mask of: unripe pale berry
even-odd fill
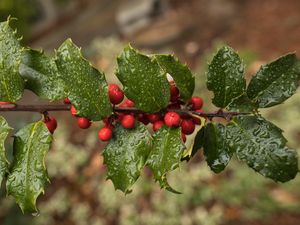
[[[147,116],[149,121],[152,123],[156,123],[155,122],[160,120],[161,118],[162,117],[158,114],[148,114]]]
[[[193,117],[193,122],[198,125],[201,125],[201,119],[199,118]],[[196,112],[198,112],[202,113],[204,111],[202,110],[196,110]]]
[[[77,112],[76,108],[72,105],[70,111],[73,116],[76,116]]]
[[[183,133],[181,133],[181,138],[184,143],[186,142],[186,135]]]
[[[83,117],[79,117],[78,116],[77,121],[78,126],[82,129],[86,129],[90,127],[91,125],[91,121],[87,118]]]
[[[178,127],[180,125],[181,119],[178,113],[174,112],[169,112],[165,114],[164,119],[165,124],[170,127]]]
[[[135,124],[135,118],[134,116],[129,114],[129,115],[127,114],[126,116],[125,114],[121,121],[122,126],[127,129],[131,129],[134,128]]]
[[[183,119],[181,123],[182,133],[188,135],[193,133],[195,129],[195,125],[192,119]]]
[[[49,132],[53,134],[57,127],[57,122],[55,118],[48,117],[44,119],[44,123],[45,123],[49,131]]]
[[[102,141],[107,141],[111,139],[112,137],[112,129],[109,127],[104,127],[100,129],[98,133],[98,138]]]
[[[64,104],[71,104],[70,100],[68,99],[70,98],[66,98],[63,100]]]
[[[123,92],[118,85],[114,84],[110,84],[108,89],[108,93],[111,103],[115,105],[120,103],[122,102],[124,98],[124,94]]]
[[[195,110],[201,109],[203,105],[203,99],[197,96],[193,96],[190,101],[191,106],[192,104],[192,109]]]
[[[159,121],[154,122],[152,127],[154,132],[155,132],[160,129],[164,124],[165,126],[165,123],[163,121],[159,120]]]

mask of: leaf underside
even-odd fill
[[[42,193],[44,193],[44,187],[49,181],[45,165],[44,158],[50,147],[52,141],[52,137],[43,121],[39,121],[28,125],[23,128],[16,133],[13,146],[14,150],[14,158],[9,176],[8,175],[6,186],[7,190],[7,194],[13,196],[23,212],[24,213],[32,213],[37,212],[36,201],[37,197]]]

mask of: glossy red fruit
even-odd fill
[[[174,112],[169,112],[165,114],[164,119],[165,124],[170,127],[178,127],[180,125],[181,119],[181,118],[178,113]]]
[[[138,121],[142,122],[144,125],[148,125],[149,123],[149,121],[147,115],[143,113],[138,114],[138,118],[137,116]]]
[[[98,133],[98,138],[102,141],[109,141],[112,137],[113,131],[112,133],[112,128],[108,127],[104,127],[100,129]]]
[[[181,126],[182,133],[183,133],[187,135],[188,135],[193,133],[195,129],[195,125],[192,119],[184,119],[183,121],[182,119]]]
[[[57,122],[55,118],[48,117],[44,119],[44,123],[45,123],[49,131],[49,132],[53,134],[57,127]]]
[[[201,119],[199,118],[193,117],[193,122],[198,125],[201,125]],[[204,111],[202,110],[196,110],[196,112],[198,112],[202,113]]]
[[[181,138],[184,143],[186,142],[186,135],[183,133],[181,133]]]
[[[179,89],[174,85],[176,84],[171,84],[170,87],[170,92],[171,96],[170,98],[171,102],[176,102],[179,98]]]
[[[160,121],[156,121],[155,124],[154,122],[152,127],[154,132],[155,132],[161,128],[161,127],[165,125],[165,123],[163,121],[159,120]]]
[[[149,121],[152,123],[156,123],[154,122],[161,120],[161,116],[158,114],[148,114],[147,116]]]
[[[197,110],[202,108],[203,104],[203,99],[197,96],[193,96],[190,101],[190,103],[192,106],[192,110]]]
[[[0,105],[5,105],[10,104],[10,102],[0,101]]]
[[[124,97],[124,93],[117,84],[110,84],[108,88],[108,93],[111,103],[115,105],[121,103],[123,101]]]
[[[73,116],[76,116],[77,112],[76,108],[72,105],[70,111]]]
[[[91,125],[91,121],[87,118],[83,117],[79,117],[78,116],[77,121],[78,126],[82,129],[86,129],[90,127]]]
[[[130,129],[134,128],[135,124],[135,118],[134,116],[129,114],[130,115],[126,115],[122,118],[121,123],[124,128],[129,129]]]
[[[64,104],[71,104],[70,100],[68,99],[70,98],[66,98],[63,100]]]
[[[130,108],[134,106],[134,102],[128,99],[124,101],[120,106],[120,107],[129,108]]]

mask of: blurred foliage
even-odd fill
[[[217,175],[210,171],[201,154],[197,154],[189,164],[183,163],[180,168],[170,174],[169,181],[173,186],[184,194],[176,195],[159,189],[158,185],[154,184],[149,171],[145,170],[142,176],[134,186],[131,194],[125,195],[119,191],[115,191],[111,182],[105,179],[105,170],[101,153],[103,146],[97,139],[97,132],[101,123],[95,123],[87,132],[71,128],[62,122],[67,119],[58,118],[59,126],[54,136],[55,141],[52,149],[47,156],[47,165],[51,183],[46,189],[46,193],[39,201],[40,215],[35,217],[28,215],[23,216],[11,198],[0,198],[0,225],[97,225],[112,224],[129,225],[133,224],[152,225],[177,225],[181,224],[190,225],[199,224],[203,225],[238,224],[251,220],[264,221],[276,214],[288,214],[292,213],[300,216],[300,177],[286,184],[278,184],[259,175],[233,158],[225,172]],[[286,137],[290,142],[291,147],[300,149],[300,121],[300,92],[283,105],[278,106],[268,112],[262,112],[274,123],[284,128]],[[94,63],[104,69],[107,74],[114,74],[113,60],[120,51],[123,45],[114,37],[93,42],[92,47],[86,54],[94,58]],[[204,70],[206,63],[217,47],[214,47],[201,58],[199,67],[196,71],[197,83],[197,93],[209,102],[210,94],[206,91]],[[255,54],[250,51],[239,51],[248,67],[250,75],[252,73],[251,68],[257,63]],[[207,104],[206,109],[211,111],[212,107]],[[3,189],[2,197],[5,193]]]

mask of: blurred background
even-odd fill
[[[128,42],[147,53],[174,53],[194,71],[196,78],[196,94],[204,98],[205,110],[215,110],[210,103],[211,93],[206,92],[205,81],[205,72],[208,62],[218,47],[227,44],[237,49],[247,67],[247,79],[251,78],[261,65],[286,53],[300,51],[300,0],[271,0],[267,1],[251,0],[90,0],[0,0],[0,17],[2,22],[10,15],[19,19],[13,23],[23,37],[23,43],[32,47],[45,49],[51,54],[66,38],[71,37],[76,44],[83,47],[84,55],[92,61],[94,66],[104,71],[109,82],[119,82],[114,78],[115,58]],[[145,225],[175,225],[179,224],[190,225],[269,225],[274,224],[281,225],[300,224],[300,177],[286,184],[278,184],[262,177],[234,158],[224,172],[215,176],[209,169],[199,152],[189,164],[183,163],[181,167],[169,175],[170,183],[184,194],[175,195],[159,188],[147,171],[143,175],[134,186],[133,193],[127,195],[115,190],[111,182],[104,179],[106,171],[101,154],[104,144],[98,141],[97,136],[101,123],[94,123],[88,131],[83,131],[77,128],[76,121],[67,113],[53,113],[57,118],[59,125],[54,137],[54,144],[46,159],[51,183],[46,189],[45,195],[39,198],[38,205],[40,212],[39,216],[23,215],[11,197],[5,199],[5,190],[2,186],[0,201],[0,225]],[[284,130],[290,147],[300,150],[300,93],[298,89],[297,94],[283,104],[261,113]],[[16,131],[26,123],[40,119],[40,115],[25,113],[2,113]],[[40,103],[32,93],[26,92],[22,103]],[[11,146],[8,142],[10,160],[12,152]]]

